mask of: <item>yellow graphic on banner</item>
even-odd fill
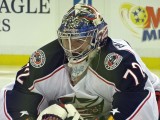
[[[140,6],[129,3],[125,3],[120,6],[120,16],[122,20],[122,21],[127,28],[137,37],[143,41],[152,40],[159,40],[160,38],[160,34],[159,36],[160,31],[159,27],[160,28],[159,24],[160,20],[160,8],[158,8],[158,9],[152,6]],[[157,9],[157,11],[154,11],[154,9]]]
[[[128,14],[130,14],[130,18],[133,24],[137,25],[136,26],[144,28],[144,26],[147,20],[148,16],[147,12],[145,8],[138,6],[136,6],[132,8],[130,13]]]

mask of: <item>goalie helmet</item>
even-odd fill
[[[66,54],[68,58],[69,62],[79,63],[81,61],[88,57],[89,54],[94,50],[102,45],[103,45],[103,39],[107,37],[108,32],[107,27],[107,25],[101,16],[95,8],[91,6],[84,4],[77,4],[71,8],[64,17],[63,16],[62,22],[58,30],[58,39]]]

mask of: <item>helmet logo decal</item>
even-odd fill
[[[121,62],[123,58],[122,56],[116,53],[112,52],[113,53],[109,53],[105,58],[104,63],[106,69],[108,70],[112,70],[118,67],[118,66]]]
[[[32,54],[30,59],[30,63],[33,67],[38,68],[42,67],[45,63],[46,59],[44,52],[42,50],[38,50],[36,51]]]
[[[86,8],[80,9],[78,9],[78,8],[74,10],[67,14],[67,16],[65,16],[63,22],[62,20],[62,24],[63,24],[67,27],[65,28],[72,29],[82,29],[86,27],[87,27],[90,23],[92,27],[92,24],[90,22],[94,20],[94,18],[95,20],[97,16],[95,15],[94,11],[92,11]]]

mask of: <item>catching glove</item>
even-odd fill
[[[61,105],[62,104],[57,105],[59,104],[56,104],[52,105],[43,110],[38,117],[37,120],[46,120],[50,118],[52,120],[52,119],[59,120],[65,120],[65,119],[67,116],[67,111],[65,109],[63,104]]]

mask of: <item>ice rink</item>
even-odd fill
[[[22,66],[0,66],[0,88],[4,87],[5,85],[11,82],[14,82],[15,81],[16,73],[21,67]],[[160,70],[152,69],[151,70],[151,71],[160,77]]]

